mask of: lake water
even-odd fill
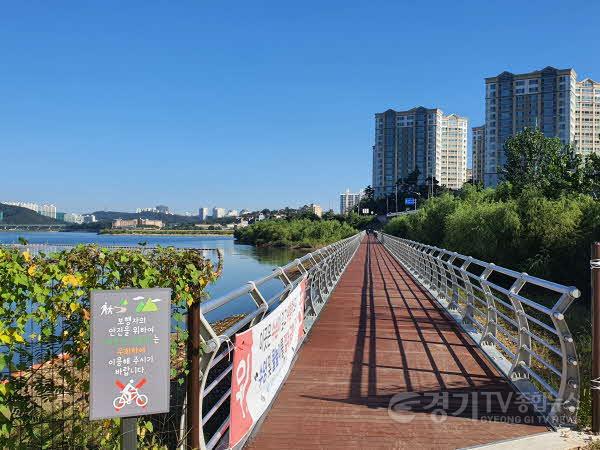
[[[284,265],[304,253],[286,249],[258,248],[247,245],[236,244],[233,238],[228,236],[179,236],[119,235],[113,235],[76,232],[0,232],[0,244],[18,243],[18,238],[22,237],[32,244],[64,244],[68,245],[89,244],[131,246],[145,241],[148,246],[173,246],[179,248],[189,248],[220,249],[223,253],[224,263],[222,276],[212,285],[208,287],[207,292],[212,299],[225,294],[243,285],[250,280],[255,280],[268,274],[276,267]],[[249,310],[252,304],[245,300],[220,309],[217,313],[209,316],[209,320],[217,320],[228,315]],[[265,286],[265,297],[274,294],[278,285]]]

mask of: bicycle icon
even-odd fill
[[[121,389],[121,393],[113,401],[113,405],[116,411],[120,411],[125,405],[133,404],[134,400],[136,405],[144,409],[148,402],[148,396],[139,393],[139,389],[148,381],[144,378],[134,385],[134,380],[131,380],[125,385],[118,380],[115,383],[118,388]]]

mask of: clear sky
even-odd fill
[[[197,211],[198,207],[254,208],[294,206],[312,202],[337,209],[339,193],[349,187],[353,191],[370,184],[373,114],[390,108],[403,109],[421,105],[467,116],[471,126],[484,123],[484,78],[507,70],[515,72],[533,71],[549,65],[574,68],[581,77],[600,79],[600,2],[530,1],[403,2],[398,0],[330,1],[63,1],[1,2],[0,19],[0,200],[53,202],[63,211],[86,212],[98,209],[127,210],[165,203],[177,211]]]

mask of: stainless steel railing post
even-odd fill
[[[529,352],[532,346],[528,320],[523,307],[518,297],[519,292],[525,284],[525,278],[528,275],[524,273],[521,278],[515,280],[509,291],[509,298],[513,307],[513,311],[518,323],[518,333],[519,337],[518,346],[512,366],[510,370],[510,376],[513,378],[528,378],[527,372],[522,370],[522,365],[531,366],[531,355]]]
[[[453,252],[427,245],[378,233],[378,239],[415,279],[420,281],[478,343],[488,357],[513,384],[520,391],[537,407],[541,406],[531,399],[537,393],[550,402],[550,407],[541,410],[552,425],[570,425],[575,423],[579,404],[579,374],[576,348],[565,319],[565,311],[580,294],[576,288],[557,284]],[[548,293],[561,296],[551,309],[521,294],[525,285],[531,285]],[[508,279],[510,284],[509,288],[504,287]]]

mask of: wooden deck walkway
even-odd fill
[[[539,417],[532,413],[472,341],[383,247],[372,237],[367,237],[362,243],[301,350],[293,369],[262,425],[247,447],[254,449],[411,448],[459,448],[543,432],[548,430]],[[388,408],[392,399],[395,406],[391,414]]]

